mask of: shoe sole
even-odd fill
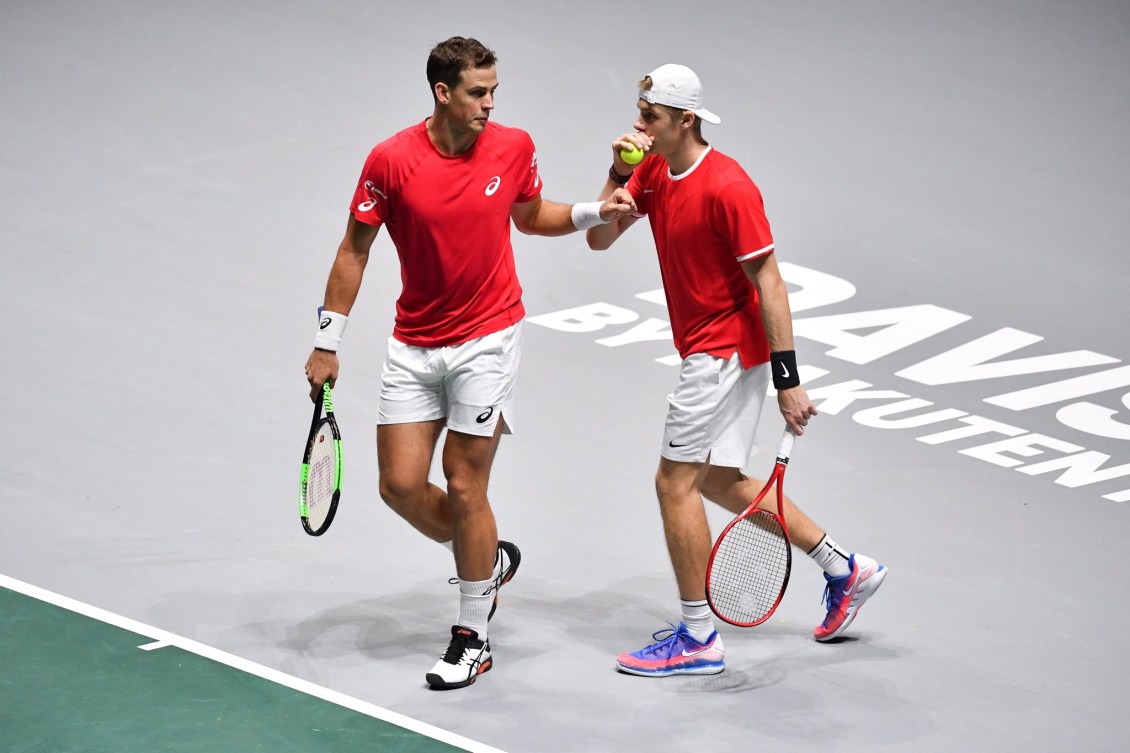
[[[861,585],[852,595],[852,601],[861,596],[859,603],[853,609],[850,605],[844,621],[834,632],[822,637],[815,637],[818,642],[830,641],[843,633],[853,621],[865,602],[875,594],[883,583],[888,571],[885,566],[881,566],[878,570]]]
[[[499,585],[499,589],[512,580],[517,571],[521,561],[521,552],[513,543],[509,543],[509,548],[505,548],[510,559],[510,565],[502,581]],[[487,619],[489,622],[497,609],[499,601],[499,595],[497,591]]]
[[[657,670],[652,671],[636,669],[617,663],[617,668],[620,672],[637,676],[656,677],[666,677],[678,675],[709,675],[721,673],[725,668],[725,664],[717,665],[709,665],[687,669]]]
[[[490,670],[493,665],[493,658],[489,659],[480,666],[477,672],[464,681],[454,682],[446,682],[440,675],[430,672],[426,674],[426,681],[433,689],[442,690],[456,689],[469,686],[475,682],[478,676]]]

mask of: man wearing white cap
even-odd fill
[[[655,69],[639,83],[635,130],[613,141],[613,161],[601,199],[623,185],[635,199],[639,213],[587,230],[588,245],[595,250],[605,250],[640,217],[647,216],[655,239],[675,343],[683,360],[679,381],[669,401],[656,484],[666,539],[682,602],[680,625],[654,634],[655,643],[618,657],[619,670],[637,675],[712,674],[724,670],[724,650],[705,597],[705,580],[712,543],[703,496],[736,514],[744,510],[764,483],[741,473],[753,450],[763,402],[771,376],[781,412],[790,429],[799,436],[816,410],[798,379],[787,290],[778,268],[773,240],[759,189],[736,161],[709,146],[702,134],[702,121],[718,125],[722,119],[703,106],[702,86],[696,74],[684,65],[668,64]],[[843,633],[862,604],[880,587],[888,570],[873,559],[843,550],[786,497],[784,508],[792,542],[825,570],[827,615],[814,632],[816,640],[827,641]],[[649,154],[636,166],[625,161],[620,151],[638,148]],[[771,494],[762,505],[775,510],[776,498]]]

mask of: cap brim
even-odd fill
[[[721,118],[712,112],[704,108],[701,108],[693,111],[696,116],[709,123],[714,124],[721,124]]]

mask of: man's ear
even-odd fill
[[[450,90],[447,84],[443,82],[437,82],[434,88],[434,92],[438,102],[445,105],[449,103],[450,95]]]

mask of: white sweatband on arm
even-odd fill
[[[603,202],[596,201],[594,202],[573,204],[571,210],[571,219],[575,227],[579,230],[585,230],[608,222],[600,217],[600,209]]]
[[[326,310],[322,310],[319,321],[319,329],[314,340],[314,347],[318,349],[336,352],[341,342],[348,320],[347,316]]]

